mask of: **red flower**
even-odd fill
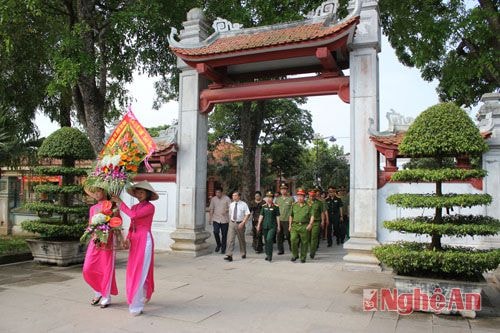
[[[122,219],[119,217],[115,217],[111,218],[109,222],[109,226],[113,228],[118,227],[120,227],[122,224]]]

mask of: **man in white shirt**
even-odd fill
[[[230,204],[229,211],[229,215],[230,219],[227,243],[227,256],[223,259],[231,262],[233,259],[233,254],[235,243],[235,239],[236,235],[238,238],[242,259],[246,258],[245,226],[248,220],[250,215],[250,211],[247,204],[240,200],[241,196],[239,192],[235,191],[232,195],[233,202]]]
[[[213,224],[213,230],[214,236],[216,243],[216,247],[215,252],[221,250],[221,254],[225,254],[226,249],[228,229],[229,217],[229,208],[231,201],[228,196],[224,195],[221,188],[217,188],[215,191],[215,196],[211,198],[210,202],[209,211],[209,224]]]

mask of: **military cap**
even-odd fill
[[[281,189],[288,189],[288,187],[286,183],[281,183],[280,188]]]
[[[300,188],[298,190],[297,188],[297,193],[295,194],[305,196],[306,193],[305,193],[304,189]]]
[[[274,195],[272,191],[267,191],[266,193],[266,197],[274,197]]]

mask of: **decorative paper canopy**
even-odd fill
[[[152,169],[148,162],[149,158],[157,148],[156,144],[147,131],[136,118],[130,107],[128,111],[112,133],[99,155],[100,160],[103,156],[119,149],[123,144],[123,142],[132,140],[136,144],[140,154],[139,158],[143,159],[146,167],[148,171],[151,171]]]

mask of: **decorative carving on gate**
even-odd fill
[[[218,32],[226,32],[235,30],[239,30],[243,28],[243,25],[239,23],[233,23],[225,19],[218,17],[217,18],[213,23],[212,26],[215,31]]]
[[[309,12],[306,17],[310,19],[314,18],[315,17],[321,17],[329,15],[332,15],[336,17],[337,12],[339,5],[339,1],[337,0],[327,0],[329,1],[325,1],[313,11]]]

